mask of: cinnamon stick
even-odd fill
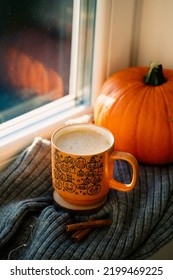
[[[82,229],[78,230],[71,236],[72,238],[75,242],[80,242],[85,236],[86,238],[87,233],[88,235],[92,229],[93,228],[84,228],[86,229]]]
[[[76,230],[76,232],[71,236],[72,238],[75,242],[79,242],[85,237],[89,234],[92,229],[93,228],[87,228],[83,229]],[[96,219],[94,217],[90,217],[88,220],[88,221],[92,221]]]
[[[112,222],[112,220],[108,219],[103,219],[101,220],[97,220],[91,221],[81,222],[67,225],[66,228],[67,231],[69,231],[88,228],[98,227],[107,226],[111,224]]]

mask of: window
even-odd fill
[[[9,0],[5,0],[0,2],[2,14],[1,16],[0,39],[0,52],[3,62],[0,67],[0,145],[1,158],[0,165],[12,158],[34,139],[35,135],[49,138],[54,129],[66,118],[76,115],[76,116],[91,104],[92,70],[93,62],[94,40],[96,1],[90,0],[33,0],[29,1]]]
[[[0,2],[1,7],[0,12],[1,17],[0,36],[0,53],[1,57],[0,74],[0,122],[2,123],[56,100],[66,96],[73,95],[79,103],[84,101],[84,92],[82,93],[90,83],[90,73],[93,44],[94,21],[95,1],[88,1],[65,0],[61,1],[51,0],[33,0],[29,1],[25,0],[5,0]],[[77,95],[79,95],[79,89],[81,96],[80,101]],[[73,43],[72,40],[72,32],[73,34]]]

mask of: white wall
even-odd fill
[[[173,0],[112,0],[112,13],[111,36],[111,41],[109,63],[110,63],[109,70],[109,74],[126,67],[136,65],[149,65],[150,60],[162,64],[164,68],[173,68]]]
[[[164,68],[173,68],[173,0],[143,0],[141,14],[140,30],[139,34],[138,49],[137,64],[145,65],[152,60],[162,64]]]
[[[108,73],[112,73],[117,69],[122,69],[126,67],[130,64],[131,56],[131,47],[133,36],[133,28],[135,13],[135,0],[112,0],[111,17],[110,40],[108,68]]]

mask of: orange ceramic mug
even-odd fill
[[[135,186],[137,181],[139,171],[138,170],[138,163],[134,156],[126,152],[114,151],[114,138],[111,132],[103,127],[92,124],[88,124],[73,124],[62,127],[54,132],[51,139],[52,151],[52,177],[54,192],[54,200],[60,205],[69,209],[91,209],[102,205],[105,201],[110,188],[125,192],[132,190]],[[126,184],[117,181],[113,178],[114,164],[114,160],[126,160],[132,166],[132,179],[130,183]]]

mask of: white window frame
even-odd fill
[[[75,20],[73,26],[74,38],[72,46],[72,55],[73,59],[71,65],[74,74],[71,78],[70,83],[72,94],[49,104],[41,107],[5,123],[0,125],[0,170],[1,170],[14,159],[19,152],[32,143],[33,139],[36,137],[40,137],[50,139],[51,135],[55,129],[65,124],[68,119],[78,117],[92,112],[99,89],[104,81],[113,71],[126,65],[128,65],[128,50],[130,53],[131,43],[129,39],[126,42],[126,55],[119,55],[122,50],[122,46],[123,40],[120,35],[122,35],[125,27],[122,23],[126,20],[126,24],[129,29],[129,36],[132,36],[132,21],[135,4],[135,0],[125,1],[127,0],[98,0],[96,8],[95,36],[93,61],[92,84],[91,94],[92,98],[91,102],[91,106],[81,105],[76,106],[73,94],[75,94],[76,87],[74,82],[76,79],[77,54],[75,53],[77,49],[77,41],[78,19],[79,15],[78,13],[74,15]],[[80,0],[75,0],[74,5],[80,5]],[[117,55],[121,56],[121,62],[117,62]],[[127,13],[123,15],[124,7],[127,7]],[[61,108],[61,115],[58,110],[57,107]]]

